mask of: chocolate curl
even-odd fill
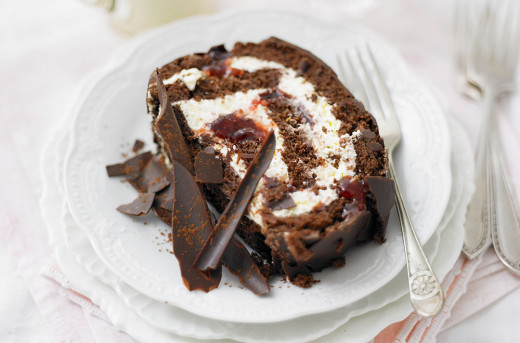
[[[195,262],[195,267],[203,272],[208,272],[219,267],[223,255],[235,232],[260,179],[269,166],[274,155],[276,142],[274,132],[270,132],[247,171],[237,190],[228,204]]]
[[[175,210],[185,206],[184,200],[179,200],[178,195],[184,192],[177,189],[179,172],[174,176],[175,182],[170,179],[170,186],[156,195],[157,207],[154,203],[153,209],[162,221],[172,226],[174,251],[179,262],[184,283],[188,289],[192,290],[192,287],[200,287],[200,276],[207,277],[209,286],[218,279],[217,286],[221,276],[221,269],[206,273],[193,273],[193,259],[190,265],[181,261],[181,255],[177,255],[179,249],[185,249],[190,248],[184,244],[191,238],[184,235],[184,242],[180,239],[178,229],[181,225],[176,224]],[[157,133],[164,142],[166,151],[173,165],[175,160],[177,165],[184,166],[185,170],[174,166],[174,171],[181,170],[181,174],[186,170],[190,172],[191,177],[190,181],[193,181],[194,167],[186,144],[159,73],[155,70],[153,77],[157,84],[161,107],[161,111],[155,123]],[[269,292],[266,276],[262,274],[245,247],[233,238],[230,251],[225,253],[226,265],[232,274],[236,275],[245,286],[256,294],[264,294]],[[188,256],[192,253],[197,254],[201,248],[192,248],[189,253],[182,256]],[[204,206],[203,217],[209,214],[205,200],[203,197]],[[211,231],[211,222],[204,219],[204,223],[209,223],[209,232],[204,238],[208,237]],[[198,184],[197,192],[202,195],[202,190]],[[197,227],[194,222],[192,227]],[[186,262],[191,258],[187,257]],[[173,208],[173,213],[169,210]]]
[[[204,245],[211,233],[212,226],[209,212],[207,208],[207,204],[199,186],[195,181],[193,176],[182,164],[175,160],[172,161],[174,173],[174,198],[172,228],[173,230],[173,244],[175,255],[179,263],[182,278],[185,285],[190,291],[195,290],[200,290],[207,292],[217,287],[221,278],[221,268],[216,268],[203,275],[197,270],[193,266],[199,252]]]
[[[181,164],[192,174],[194,173],[193,163],[175,114],[164,85],[157,69],[152,75],[157,85],[160,104],[160,112],[155,122],[155,129],[160,137],[164,141],[164,146],[170,159],[170,162],[177,161]]]

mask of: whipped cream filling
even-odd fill
[[[323,159],[324,163],[310,172],[316,174],[316,183],[321,189],[316,193],[310,189],[301,189],[290,194],[296,205],[292,208],[272,211],[274,215],[281,217],[294,216],[312,211],[317,205],[326,205],[337,199],[336,182],[346,176],[354,176],[356,154],[353,143],[360,135],[359,130],[352,134],[338,135],[341,123],[333,114],[334,104],[329,104],[326,98],[317,94],[312,83],[297,75],[296,71],[276,62],[262,60],[252,57],[232,57],[229,64],[230,68],[253,72],[260,69],[279,69],[282,74],[278,87],[281,91],[290,95],[290,101],[306,111],[314,123],[306,122],[299,126],[315,150],[315,154]],[[223,115],[242,110],[244,117],[251,118],[268,130],[274,130],[276,137],[276,148],[274,157],[265,175],[283,182],[289,181],[287,166],[283,160],[284,140],[277,126],[269,117],[267,108],[262,105],[252,106],[254,100],[258,100],[267,89],[253,89],[243,92],[239,92],[216,99],[204,99],[197,101],[193,99],[174,102],[183,112],[190,127],[196,134],[214,134],[207,126]],[[239,177],[243,177],[247,169],[244,161],[239,158],[239,151],[227,151],[230,149],[221,138],[216,136],[213,147],[225,157],[229,152],[231,159],[229,163]],[[163,83],[171,84],[180,79],[191,90],[195,89],[197,80],[206,76],[205,72],[192,67],[173,75]],[[262,226],[261,210],[265,201],[261,191],[266,186],[263,178],[257,188],[246,215],[255,222]],[[335,168],[333,156],[339,157],[339,163]]]
[[[196,68],[191,68],[189,69],[185,69],[180,72],[173,75],[169,78],[163,81],[164,84],[174,84],[177,80],[181,80],[187,87],[191,92],[195,89],[198,79],[203,78],[204,72]]]

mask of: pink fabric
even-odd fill
[[[87,298],[74,291],[74,285],[64,277],[52,262],[51,251],[47,243],[47,236],[40,213],[37,195],[29,180],[19,158],[14,149],[0,149],[0,158],[2,164],[3,172],[2,176],[3,182],[0,188],[0,198],[2,202],[0,208],[0,238],[12,259],[16,264],[37,307],[45,320],[48,330],[55,342],[91,343],[96,342],[123,342],[131,343],[135,340],[114,328],[105,314]],[[13,147],[12,137],[4,128],[0,128],[0,145],[4,147]],[[23,198],[19,196],[9,197],[13,194],[23,194]],[[41,272],[43,271],[52,278],[44,277]],[[40,341],[37,336],[32,338],[34,342]]]
[[[373,343],[398,342],[416,343],[421,342],[434,342],[437,335],[441,332],[471,316],[506,295],[520,286],[520,278],[507,271],[496,255],[493,249],[489,249],[484,255],[474,260],[467,260],[461,256],[443,282],[443,287],[446,291],[446,297],[444,307],[438,315],[432,318],[423,318],[412,312],[405,320],[390,325],[373,339]]]

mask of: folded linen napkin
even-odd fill
[[[423,318],[413,312],[405,320],[390,325],[377,335],[370,343],[404,342],[408,343],[417,342],[427,343],[435,341],[437,335],[444,330],[458,323],[495,302],[520,286],[520,279],[509,272],[500,262],[493,249],[489,249],[482,257],[470,261],[461,256],[443,282],[443,286],[446,291],[446,298],[444,307],[438,315],[432,318]],[[106,341],[106,337],[114,337],[114,341],[121,342],[136,342],[132,338],[118,331],[110,324],[110,320],[104,312],[88,298],[84,297],[74,283],[67,279],[61,272],[53,259],[43,269],[43,275],[55,282],[61,288],[61,292],[71,302],[70,306],[79,305],[83,310],[85,317],[85,321],[91,328],[92,336],[97,337],[96,342]]]
[[[489,249],[485,254],[475,260],[468,260],[461,256],[442,283],[446,293],[445,303],[443,308],[437,316],[430,318],[424,318],[413,312],[404,320],[390,325],[378,334],[370,343],[384,343],[389,342],[424,343],[435,342],[437,334],[460,322],[497,301],[514,290],[520,287],[520,278],[511,274],[500,261],[493,249]]]

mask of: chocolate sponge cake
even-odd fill
[[[312,273],[332,265],[342,266],[347,249],[367,241],[384,242],[386,224],[394,199],[393,182],[385,177],[387,169],[387,155],[375,120],[341,83],[332,69],[308,51],[276,38],[270,38],[259,43],[236,43],[229,52],[222,46],[213,47],[206,53],[199,53],[179,58],[158,70],[195,167],[219,164],[220,168],[195,168],[195,178],[203,187],[205,198],[219,211],[223,211],[235,192],[263,142],[271,131],[275,134],[276,148],[269,166],[261,178],[242,218],[237,232],[254,251],[255,259],[264,271],[288,276],[292,283],[308,287],[312,281]],[[156,78],[150,78],[147,96],[148,110],[152,117],[155,140],[168,167],[172,167],[164,142],[155,125],[161,107]]]

